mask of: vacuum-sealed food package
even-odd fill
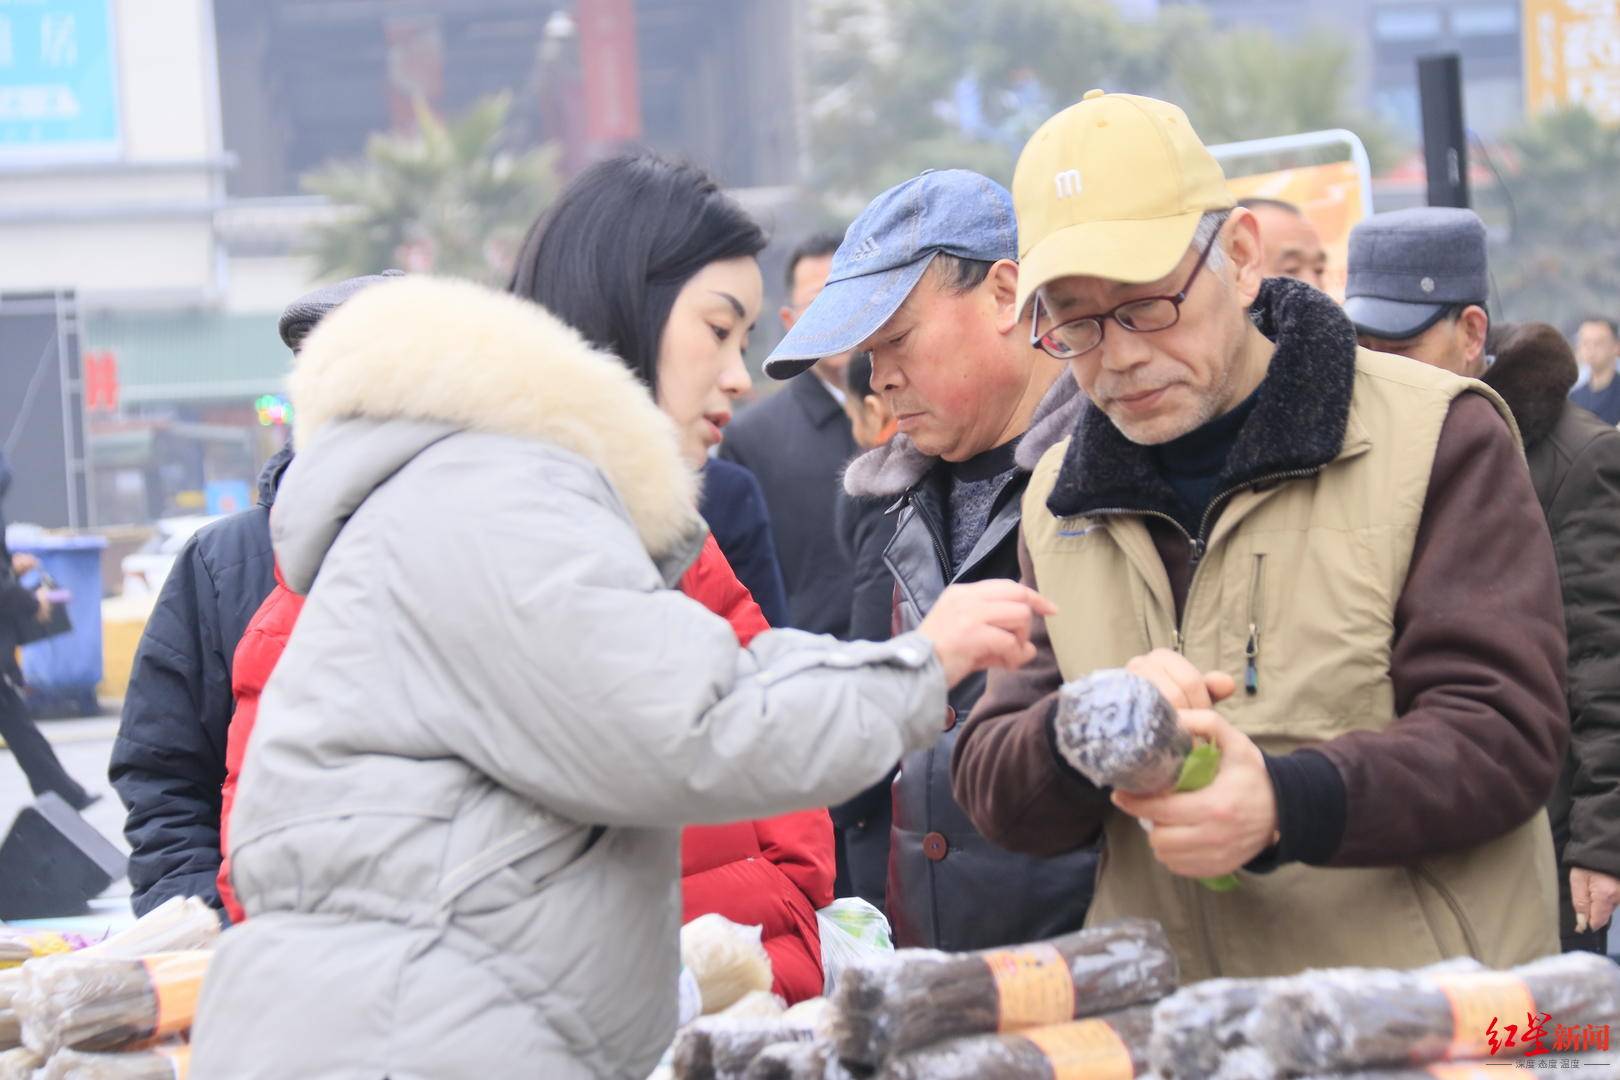
[[[214,953],[205,949],[187,952],[162,953],[135,960],[69,954],[41,964],[30,963],[22,968],[23,986],[14,999],[25,1045],[47,1060],[59,1049],[100,1051],[135,1048],[188,1030],[192,1025],[204,976]]]
[[[893,1058],[883,1067],[883,1080],[1054,1080],[1131,1080],[1149,1070],[1148,1044],[1152,1026],[1152,1008],[1140,1006],[1108,1015],[1001,1035],[977,1036],[955,1039]]]
[[[1161,925],[1151,920],[1130,918],[1033,945],[960,954],[904,949],[890,958],[848,968],[833,995],[832,1039],[842,1060],[850,1066],[874,1068],[895,1056],[959,1036],[1001,1033],[1062,1023],[1157,1000],[1176,988],[1178,965]]]

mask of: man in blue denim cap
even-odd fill
[[[1011,197],[1002,186],[974,172],[931,170],[882,194],[852,224],[834,257],[827,284],[767,360],[764,370],[775,379],[791,378],[823,357],[851,351],[871,352],[873,386],[897,416],[899,435],[853,462],[845,475],[848,496],[883,500],[895,506],[894,536],[883,556],[895,584],[895,628],[914,630],[949,583],[1019,577],[1017,546],[1023,493],[1030,468],[1047,446],[1067,435],[1078,406],[1076,385],[1059,364],[1031,346],[1017,307],[1017,230]],[[965,719],[984,687],[983,677],[973,677],[952,692],[946,730],[934,747],[900,762],[897,777],[833,812],[844,833],[852,884],[868,900],[885,901],[898,944],[953,950],[993,947],[1049,937],[1081,927],[1090,898],[1096,855],[1088,850],[1048,860],[1015,855],[996,848],[976,832],[951,795],[950,764],[958,716]]]

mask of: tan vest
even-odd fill
[[[1356,731],[1385,730],[1396,718],[1390,668],[1395,608],[1405,582],[1442,424],[1457,395],[1482,393],[1514,424],[1503,402],[1484,385],[1396,357],[1360,350],[1344,445],[1338,457],[1319,473],[1234,495],[1221,513],[1190,587],[1178,630],[1170,581],[1141,516],[1056,518],[1046,506],[1069,444],[1057,445],[1040,461],[1025,496],[1023,526],[1039,586],[1064,612],[1047,624],[1064,680],[1124,663],[1159,646],[1178,648],[1201,669],[1232,672],[1240,690],[1218,710],[1267,752],[1280,753]],[[1321,869],[1294,864],[1265,875],[1242,873],[1239,890],[1219,895],[1162,868],[1135,819],[1110,811],[1091,922],[1133,915],[1161,920],[1178,952],[1185,980],[1290,974],[1308,967],[1354,965],[1409,968],[1467,954],[1496,967],[1519,963],[1558,951],[1556,870],[1546,814],[1473,849],[1400,866],[1368,869]],[[1257,692],[1243,689],[1251,659]]]

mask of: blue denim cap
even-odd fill
[[[788,379],[805,371],[821,358],[851,351],[889,321],[918,284],[936,254],[943,253],[965,259],[988,262],[1017,259],[1017,227],[1011,195],[1003,186],[984,176],[967,170],[930,170],[879,195],[850,226],[833,258],[826,285],[764,362],[764,372],[774,379]]]

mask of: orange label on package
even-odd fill
[[[1081,1021],[1024,1031],[1018,1036],[1034,1044],[1050,1063],[1053,1080],[1132,1080],[1137,1070],[1128,1048],[1115,1030],[1103,1020],[1094,1019]]]
[[[161,1037],[185,1031],[192,1026],[203,980],[212,957],[211,951],[193,951],[156,954],[143,960],[156,1002],[156,1020],[152,1036]]]
[[[1040,945],[1017,949],[985,953],[982,958],[989,968],[998,991],[1000,1020],[999,1031],[1007,1031],[1065,1023],[1074,1017],[1075,993],[1071,973],[1061,953],[1052,945]]]
[[[1522,1031],[1527,1018],[1537,1013],[1533,996],[1524,981],[1502,973],[1471,973],[1451,975],[1436,975],[1431,978],[1450,1001],[1453,1015],[1453,1038],[1446,1057],[1456,1060],[1483,1059],[1495,1056],[1507,1039],[1504,1026],[1510,1024]],[[1491,1034],[1494,1030],[1503,1032],[1497,1047],[1491,1046]],[[1516,1043],[1510,1051],[1513,1056],[1523,1053]]]

